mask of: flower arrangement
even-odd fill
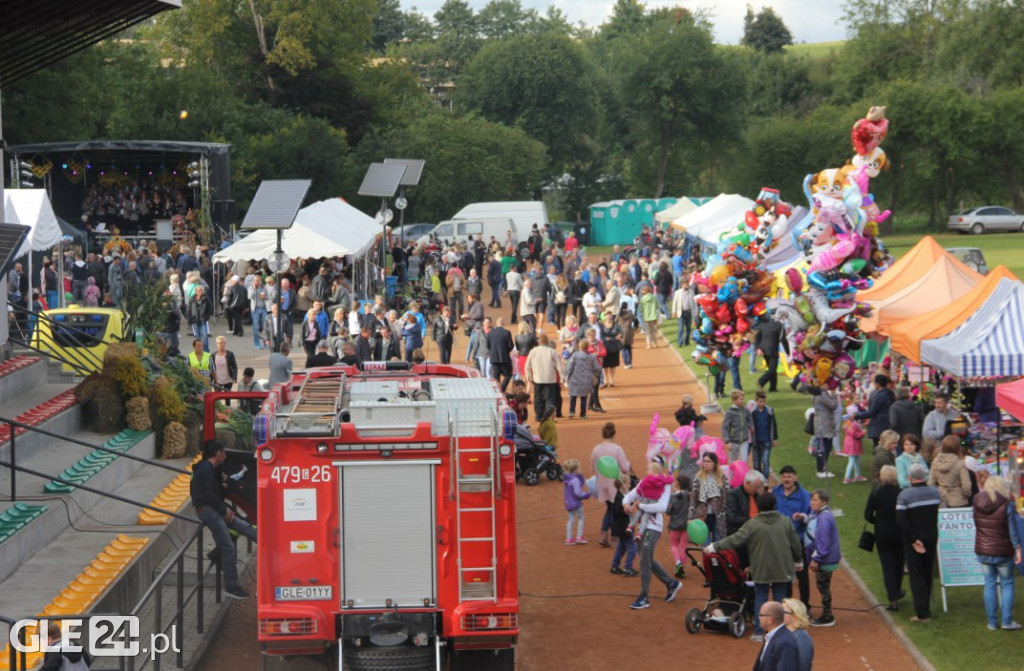
[[[121,236],[118,227],[112,229],[113,235],[106,243],[103,248],[104,255],[112,255],[112,253],[116,251],[122,254],[126,254],[132,250],[132,246]]]
[[[37,164],[34,159],[30,163],[30,170],[36,177],[41,179],[48,175],[52,169],[53,165],[49,159],[43,159],[43,162]]]

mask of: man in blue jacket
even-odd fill
[[[800,539],[801,547],[801,553],[805,555],[804,539],[808,519],[811,512],[810,503],[810,493],[799,484],[796,469],[791,465],[784,465],[780,471],[781,484],[775,487],[773,491],[777,500],[777,508],[780,514],[791,520]],[[809,578],[807,566],[796,571],[800,599],[809,609]],[[789,596],[792,596],[792,585],[790,585]]]

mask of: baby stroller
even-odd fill
[[[536,486],[539,482],[541,473],[545,474],[550,481],[561,480],[563,475],[562,468],[558,463],[556,449],[534,437],[528,425],[518,423],[514,439],[516,454],[516,478],[524,481],[527,486]]]
[[[747,584],[737,555],[733,550],[729,550],[708,554],[704,554],[701,548],[687,548],[686,552],[691,562],[705,577],[705,583],[711,590],[704,609],[694,608],[688,611],[685,617],[685,626],[687,631],[692,634],[699,632],[702,627],[716,631],[727,631],[737,638],[742,638],[746,630],[747,618],[753,619],[754,591],[752,585]],[[695,555],[701,557],[699,562]]]

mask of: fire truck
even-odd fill
[[[257,571],[258,641],[266,656],[325,656],[340,669],[513,670],[519,611],[516,546],[514,436],[516,418],[498,387],[473,369],[452,365],[369,362],[360,365],[310,369],[296,374],[290,382],[270,388],[255,418],[255,510],[251,496],[243,506],[258,523]],[[238,394],[210,394],[207,408],[218,399]]]

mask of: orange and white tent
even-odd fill
[[[1018,279],[1004,266],[999,266],[994,269],[969,291],[953,302],[916,316],[892,324],[889,328],[892,349],[918,363],[921,361],[921,341],[928,339],[934,339],[948,334],[977,312],[978,308],[986,302],[1001,279]]]
[[[863,331],[889,335],[891,326],[902,320],[910,318],[947,306],[967,293],[983,279],[982,275],[971,269],[943,249],[942,254],[926,267],[922,261],[904,271],[907,275],[918,274],[917,278],[910,283],[882,298],[867,299],[859,293],[857,298],[867,303],[873,308],[871,316],[862,318],[860,324]]]

